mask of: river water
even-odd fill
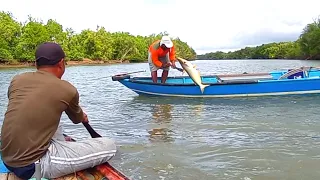
[[[145,97],[139,96],[117,82],[112,81],[110,76],[119,73],[145,70],[147,71],[136,75],[149,76],[148,63],[139,63],[137,64],[106,65],[100,66],[76,66],[68,67],[63,78],[69,81],[77,87],[80,93],[80,102],[87,113],[91,124],[101,135],[115,139],[117,143],[119,151],[116,157],[111,160],[111,164],[133,179],[170,179],[179,180],[207,179],[270,180],[293,180],[300,179],[309,180],[320,179],[320,162],[320,95],[234,98],[203,99],[185,98]],[[320,61],[274,60],[244,60],[206,61],[192,61],[203,74],[220,73],[266,72],[283,68],[291,68],[305,66],[320,66]],[[7,103],[7,88],[12,77],[17,74],[27,71],[33,71],[33,68],[6,68],[0,70],[0,118],[2,123]],[[73,125],[64,113],[62,121],[66,133],[79,140],[90,136],[82,125]],[[182,73],[172,69],[169,76],[178,76]]]

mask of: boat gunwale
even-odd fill
[[[220,85],[235,85],[248,84],[267,83],[275,83],[299,81],[315,81],[320,80],[320,77],[311,77],[309,78],[287,79],[251,79],[253,80],[247,79],[239,79],[229,80],[225,80],[221,82],[207,83],[203,83],[201,84],[213,86]],[[131,77],[131,78],[120,80],[121,81],[126,81],[137,84],[142,84],[158,86],[198,86],[197,84],[193,83],[161,83],[157,82],[157,83],[145,81],[141,81],[141,80],[152,79],[149,77]],[[177,76],[175,77],[170,77],[167,79],[178,79],[189,78],[191,77],[185,76]],[[200,76],[203,77],[217,77],[214,75],[210,75],[208,76]]]
[[[139,79],[151,79],[147,77],[134,77],[129,79],[124,79],[127,80],[129,82],[137,84],[143,84],[159,86],[198,86],[198,85],[192,82],[190,83],[158,83],[143,81],[139,81]],[[240,80],[232,81],[228,80],[228,81],[212,83],[201,83],[204,85],[228,85],[245,84],[254,84],[260,82],[257,80]],[[187,77],[186,75],[185,77]]]

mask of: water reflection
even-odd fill
[[[309,95],[262,97],[223,98],[192,98],[139,96],[107,76],[114,74],[114,72],[138,71],[148,66],[144,63],[102,66],[87,66],[69,67],[64,79],[68,80],[77,87],[81,95],[80,100],[89,116],[91,124],[102,136],[114,138],[119,148],[118,158],[113,158],[111,163],[118,169],[128,175],[132,179],[181,179],[185,180],[194,179],[253,179],[298,179],[311,180],[320,178],[319,163],[320,126],[319,119],[320,95]],[[219,73],[256,72],[272,70],[281,67],[320,66],[319,61],[291,61],[285,60],[269,61],[257,60],[239,61],[235,60],[217,61],[196,61],[204,74],[212,72]],[[0,124],[6,109],[7,99],[6,92],[12,76],[31,69],[9,69],[0,71]],[[73,125],[71,121],[65,118],[65,132],[78,139],[89,137],[88,133],[82,125]]]
[[[163,123],[169,123],[172,119],[172,112],[173,106],[169,104],[155,104],[152,110],[151,109],[152,116],[152,120],[153,118],[154,122],[162,124]]]
[[[149,135],[150,134],[149,138],[150,142],[173,142],[174,140],[171,135],[173,133],[170,127],[172,119],[172,112],[173,106],[169,104],[155,104],[152,108],[151,112],[152,116],[152,119],[150,123],[150,128],[148,131]]]
[[[203,112],[204,108],[204,104],[197,104],[192,107],[192,111],[194,112],[195,116],[201,116]]]

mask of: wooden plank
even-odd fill
[[[0,180],[23,180],[21,179],[15,175],[13,174],[15,173],[0,173]]]
[[[97,167],[91,168],[91,170],[95,170],[100,174],[104,175],[108,180],[129,180],[129,178],[127,177],[121,172],[113,167],[107,162],[104,163],[96,166]],[[71,141],[74,141],[75,143],[75,139],[74,139],[69,136],[65,134],[63,134],[65,138],[66,138]],[[79,176],[81,176],[81,173],[87,171],[85,170],[77,172],[78,177]],[[88,168],[87,170],[89,170]],[[82,177],[84,177],[83,175]]]

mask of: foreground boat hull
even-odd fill
[[[101,179],[108,180],[130,180],[123,173],[119,171],[114,168],[107,162],[92,168],[90,168],[67,175],[57,178],[53,179],[56,180],[103,180]],[[1,156],[1,151],[0,153],[0,179],[15,180],[20,180],[19,178],[14,175],[7,169],[3,163]],[[64,135],[68,141],[76,141],[70,137],[66,135]],[[42,178],[40,179],[42,180],[46,180],[48,179]],[[36,178],[32,178],[32,180],[36,180]],[[0,138],[0,145],[1,143],[1,136]]]
[[[190,78],[186,76],[176,77],[169,77],[166,84],[152,83],[151,78],[147,77],[138,77],[132,78],[128,76],[121,79],[114,79],[133,91],[140,95],[172,96],[183,97],[236,97],[259,96],[284,95],[299,94],[309,94],[320,93],[320,84],[319,71],[314,70],[307,73],[308,77],[301,78],[301,72],[299,79],[297,76],[281,78],[288,71],[281,71],[273,72],[256,77],[245,75],[231,79],[223,80],[218,76],[202,76],[202,82],[209,85],[202,94],[198,85],[194,84]]]

